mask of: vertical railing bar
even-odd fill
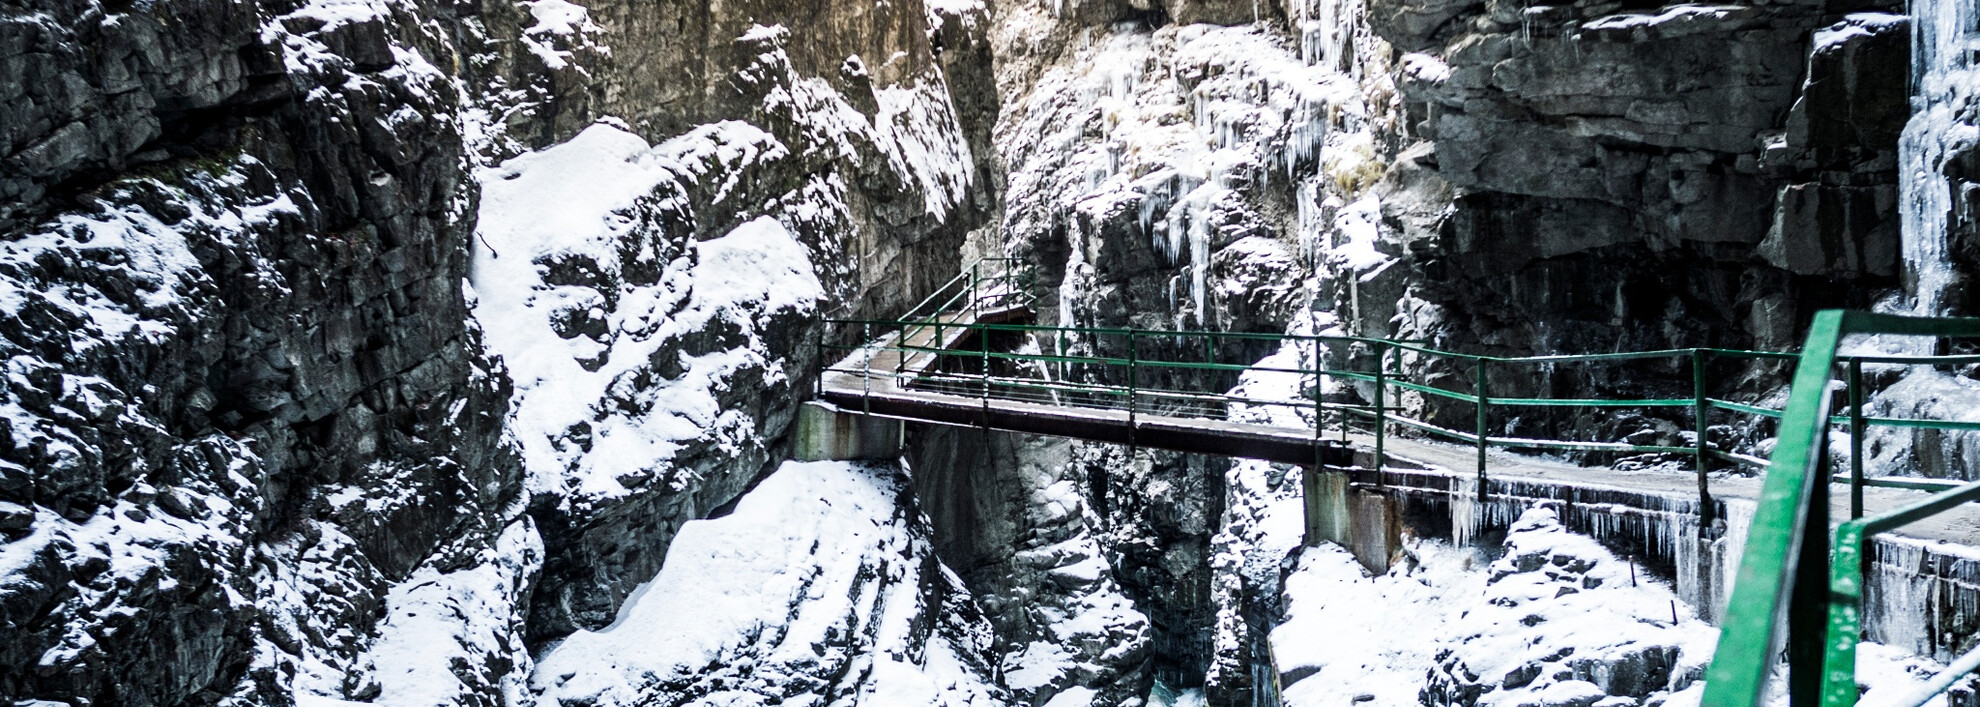
[[[1698,490],[1701,539],[1713,520],[1713,508],[1709,490],[1708,472],[1710,467],[1709,444],[1710,396],[1708,349],[1696,348],[1692,351],[1694,394],[1695,459],[1696,481]]]
[[[1353,422],[1352,411],[1347,407],[1342,407],[1339,414],[1340,432],[1340,442],[1349,443],[1350,428]],[[1321,355],[1322,340],[1318,337],[1309,337],[1309,342],[1314,349],[1317,361]],[[1378,358],[1378,369],[1382,366]],[[1378,473],[1378,486],[1380,477]]]
[[[1487,377],[1486,359],[1482,357],[1476,359],[1476,422],[1475,427],[1477,447],[1477,493],[1479,499],[1482,503],[1486,499],[1487,472],[1489,399]]]
[[[1375,474],[1378,485],[1383,483],[1385,463],[1386,413],[1386,361],[1390,350],[1386,343],[1376,345],[1377,357],[1375,372],[1374,405],[1375,409],[1374,432],[1374,460]]]
[[[989,347],[990,331],[982,327],[980,321],[977,326],[977,330],[981,346],[982,398],[982,424],[985,431],[990,429],[990,390],[991,384]]]
[[[870,404],[872,373],[872,360],[875,352],[874,345],[871,335],[871,322],[862,322],[862,340],[867,351],[862,378],[863,389],[862,396],[862,413],[870,415]]]
[[[1318,349],[1316,345],[1312,350],[1312,363],[1311,370],[1313,377],[1314,430],[1313,435],[1314,469],[1317,473],[1320,469],[1322,459],[1321,448],[1323,429],[1323,421],[1322,390]]]
[[[1823,409],[1816,428],[1814,464],[1810,470],[1805,499],[1807,505],[1804,535],[1788,596],[1786,648],[1788,703],[1792,707],[1819,707],[1824,680],[1823,664],[1828,645],[1828,607],[1831,589],[1828,581],[1832,574],[1831,539],[1829,528],[1831,475],[1828,436],[1830,428],[1827,409]],[[1833,375],[1833,368],[1825,368],[1825,374]]]
[[[1127,333],[1128,343],[1128,429],[1129,446],[1134,448],[1136,439],[1137,408],[1138,358],[1136,346],[1136,333],[1130,329]]]
[[[1851,520],[1863,517],[1863,489],[1864,475],[1863,452],[1866,423],[1863,411],[1865,392],[1863,388],[1861,360],[1852,356],[1848,361],[1846,387],[1850,411],[1850,494]]]

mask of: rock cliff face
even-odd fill
[[[996,194],[986,145],[996,106],[983,45],[984,9],[971,3],[892,3],[873,8],[777,3],[651,7],[622,4],[172,1],[15,3],[0,13],[0,229],[7,444],[0,445],[0,615],[0,697],[88,704],[286,704],[323,697],[395,704],[529,704],[526,643],[608,623],[627,592],[654,575],[675,528],[730,501],[771,466],[816,354],[817,312],[860,314],[894,309],[952,271],[965,232],[983,222]],[[531,178],[526,159],[604,119],[608,155],[647,181],[576,205],[545,200],[558,175],[533,196],[498,186]],[[601,382],[547,393],[542,375],[569,367]],[[806,288],[736,280],[757,273]],[[620,467],[632,443],[645,460]],[[502,346],[534,336],[553,346]]]
[[[1079,326],[1323,332],[1429,340],[1439,348],[1510,355],[1710,345],[1783,349],[1796,345],[1806,316],[1818,307],[1895,307],[1923,270],[1899,239],[1899,132],[1906,126],[1911,25],[1890,2],[1697,6],[1602,2],[1550,4],[1371,2],[1257,3],[1235,21],[1157,3],[998,4],[992,33],[1004,110],[995,139],[1008,173],[1001,230],[990,244],[1033,264],[1058,298],[1043,305],[1046,319]],[[1247,592],[1240,576],[1205,581],[1215,591],[1191,592],[1190,572],[1158,573],[1169,592],[1144,598],[1132,578],[1208,549],[1216,525],[1158,540],[1161,517],[1242,520],[1244,499],[1205,503],[1226,493],[1225,464],[1074,449],[1090,508],[1121,523],[1101,536],[1117,580],[1151,618],[1156,658],[1209,670],[1210,694],[1235,694],[1244,673],[1238,653],[1167,643],[1166,602],[1185,625],[1231,624],[1220,646],[1243,646],[1246,627],[1211,608]],[[1495,391],[1572,395],[1622,385],[1648,389],[1681,384],[1676,368],[1493,379]],[[1537,435],[1549,424],[1679,440],[1676,426],[1646,419],[1568,420],[1494,418]],[[1774,369],[1716,370],[1745,394],[1762,394],[1780,382]],[[1074,349],[1121,354],[1121,341],[1075,340]],[[1407,396],[1402,403],[1440,421],[1436,402]],[[1451,376],[1435,362],[1409,360],[1414,375]],[[1237,350],[1231,360],[1250,362],[1269,352]],[[1192,492],[1160,501],[1172,487]]]
[[[1779,348],[1791,346],[1808,311],[1821,306],[1866,306],[1897,283],[1896,136],[1906,117],[1907,23],[1891,7],[1823,4],[1642,8],[1600,2],[1523,7],[1493,3],[1426,5],[1376,3],[1369,10],[1375,29],[1406,53],[1400,86],[1411,121],[1408,134],[1433,146],[1411,156],[1436,176],[1394,173],[1381,190],[1384,218],[1397,226],[1390,248],[1409,255],[1410,267],[1394,276],[1411,279],[1398,322],[1361,321],[1361,330],[1418,336],[1511,352],[1648,348],[1710,344]],[[1409,219],[1425,199],[1452,204],[1441,218]]]
[[[520,516],[520,466],[499,441],[508,383],[481,350],[462,296],[473,195],[465,187],[458,94],[444,69],[457,57],[443,30],[409,5],[168,2],[135,6],[85,2],[15,5],[5,22],[6,204],[6,434],[0,480],[8,515],[2,695],[90,704],[288,703],[290,687],[389,699],[408,686],[387,673],[408,671],[450,702],[496,704],[513,676],[519,621],[504,610],[523,606],[539,555],[530,522]],[[419,658],[373,672],[366,650],[414,605],[453,603],[472,590],[490,608]]]
[[[1888,0],[1689,5],[1593,0],[1534,5],[1488,0],[1146,0],[650,3],[548,0],[7,0],[0,16],[0,698],[89,704],[524,704],[597,698],[533,664],[562,638],[605,635],[690,521],[721,515],[771,471],[827,341],[819,317],[893,315],[954,273],[965,252],[1017,256],[1047,289],[1046,320],[1071,325],[1351,334],[1429,339],[1443,348],[1507,354],[1699,345],[1789,347],[1812,308],[1840,305],[1967,311],[1980,262],[1970,53],[1946,52],[1972,18],[1932,18],[1926,36]],[[1286,492],[1269,470],[1210,459],[940,430],[916,432],[906,479],[869,470],[859,517],[887,530],[846,547],[847,596],[894,597],[834,630],[939,636],[949,652],[932,656],[842,635],[818,643],[837,653],[756,685],[759,696],[852,695],[937,675],[966,703],[1142,700],[1156,680],[1238,700],[1273,613],[1275,548],[1259,548],[1260,496]],[[737,675],[682,669],[640,692],[708,698]],[[1913,53],[1930,70],[1922,121],[1906,105]],[[1502,389],[1580,388],[1607,382],[1509,379]],[[1247,364],[1274,352],[1230,344],[1219,360]],[[1123,341],[1074,337],[1075,350],[1118,354]]]

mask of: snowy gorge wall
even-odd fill
[[[954,269],[964,233],[985,221],[992,197],[985,136],[995,107],[980,46],[985,10],[968,2],[848,8],[795,3],[668,7],[664,18],[628,4],[170,1],[15,3],[0,16],[0,178],[6,443],[0,446],[0,697],[84,704],[527,704],[536,642],[611,623],[622,599],[653,576],[681,524],[717,509],[774,466],[796,401],[806,392],[818,312],[864,314],[896,307]],[[941,572],[917,564],[929,602],[941,607]],[[911,603],[887,621],[921,620]]]
[[[322,704],[748,703],[1132,704],[1159,678],[1229,704],[1248,694],[1275,615],[1285,549],[1270,539],[1285,471],[1220,460],[944,430],[916,430],[905,466],[779,465],[815,359],[820,316],[894,315],[978,254],[1022,257],[1048,287],[1042,317],[1066,324],[1406,336],[1482,353],[1792,344],[1808,310],[1883,301],[1921,278],[1898,233],[1900,195],[1944,196],[1943,302],[1971,311],[1966,276],[1979,271],[1972,103],[1964,53],[1938,69],[1936,118],[1905,127],[1913,26],[1891,0],[1813,0],[1704,6],[1591,0],[1544,4],[1465,0],[1001,0],[630,2],[623,0],[12,0],[0,6],[0,656],[0,699],[100,705]],[[697,571],[745,589],[764,621],[651,640],[637,626],[698,608]],[[1899,135],[1930,147],[1928,168],[1900,174]],[[1229,362],[1319,353],[1230,348]],[[724,554],[729,534],[763,539],[747,553]],[[1505,386],[1595,386],[1601,381],[1508,381]]]

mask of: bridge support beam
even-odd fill
[[[902,423],[898,420],[866,415],[843,409],[821,401],[807,401],[800,406],[797,424],[797,434],[792,456],[799,461],[890,460],[897,458],[901,453]]]
[[[1387,493],[1352,483],[1349,472],[1339,467],[1307,466],[1304,470],[1303,486],[1306,545],[1317,545],[1324,541],[1334,543],[1350,551],[1363,566],[1373,573],[1386,573],[1401,546],[1401,509],[1396,498]]]

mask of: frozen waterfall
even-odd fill
[[[1976,21],[1980,21],[1980,3],[1975,0],[1910,0],[1908,9],[1913,18],[1912,115],[1900,138],[1900,179],[1903,252],[1914,312],[1925,315],[1944,313],[1946,292],[1954,280],[1949,247],[1953,203],[1949,180],[1942,174],[1947,160],[1975,143],[1980,128],[1958,117],[1972,114],[1975,91],[1980,82],[1972,57],[1976,47]]]

